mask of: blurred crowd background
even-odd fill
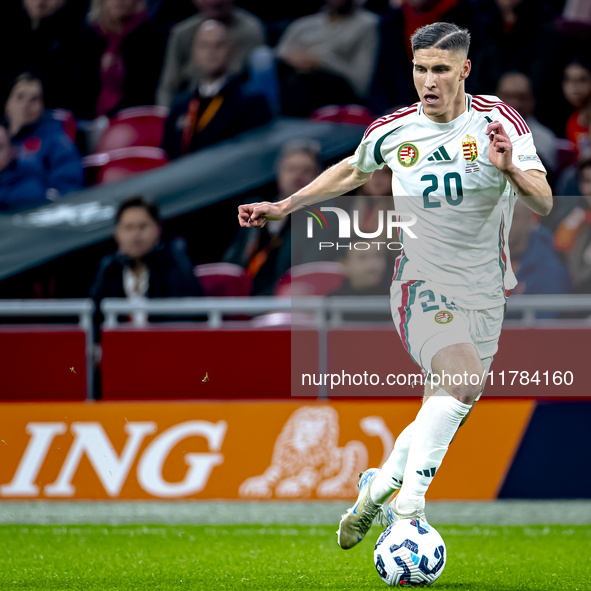
[[[374,118],[415,102],[409,37],[418,27],[437,21],[453,22],[472,31],[472,72],[466,83],[467,93],[496,95],[519,111],[528,123],[556,196],[552,215],[541,219],[519,203],[515,213],[510,244],[519,293],[591,293],[591,3],[585,0],[307,0],[274,3],[251,0],[4,0],[0,5],[0,99],[4,107],[0,130],[0,209],[9,214],[53,203],[90,185],[111,183],[158,168],[286,117],[357,124],[361,132]],[[332,161],[322,161],[315,141],[287,141],[273,168],[274,180],[263,187],[162,223],[155,205],[134,195],[118,209],[113,240],[60,262],[45,265],[1,283],[1,297],[16,298],[171,296],[217,295],[208,292],[206,265],[226,263],[242,270],[229,295],[266,295],[283,293],[293,262],[290,242],[291,220],[269,223],[263,231],[238,229],[235,207],[242,201],[282,199],[303,187]],[[343,273],[333,292],[342,295],[385,294],[390,281],[393,259],[387,251],[348,251],[334,257]],[[359,211],[361,229],[376,230],[378,211],[392,209],[390,173],[385,168],[355,194],[343,198],[340,206]]]

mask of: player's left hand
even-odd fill
[[[513,167],[512,152],[512,144],[510,139],[502,124],[498,120],[488,124],[486,132],[489,137],[489,143],[488,154],[490,162],[501,172],[507,172]]]

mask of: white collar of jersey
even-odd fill
[[[426,116],[423,110],[422,102],[419,102],[419,106],[417,114],[420,122],[427,127],[435,130],[442,131],[450,130],[463,125],[470,116],[472,100],[471,95],[466,94],[466,108],[464,112],[453,120],[446,123],[437,123]]]

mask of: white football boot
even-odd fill
[[[358,484],[359,494],[355,505],[351,508],[342,516],[337,533],[339,546],[343,549],[349,549],[358,544],[370,529],[376,515],[381,523],[383,519],[382,505],[377,504],[372,501],[370,494],[370,487],[380,471],[379,469],[370,469],[359,475],[360,477]]]
[[[396,508],[396,502],[398,494],[391,503],[380,512],[380,524],[389,525],[397,521],[404,519],[411,519],[409,520],[417,519],[424,523],[428,524],[425,514],[424,509],[419,509],[411,513],[407,514],[400,513]]]

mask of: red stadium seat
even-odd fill
[[[200,281],[206,296],[211,297],[236,297],[247,296],[250,294],[251,282],[251,278],[247,275],[246,270],[238,265],[227,263],[213,263],[198,265],[194,268],[194,272]]]
[[[168,161],[166,152],[160,148],[150,147],[130,147],[115,150],[105,153],[91,155],[83,159],[83,165],[86,170],[87,180],[91,183],[108,183],[117,181],[131,175],[151,170],[165,165]]]
[[[281,278],[273,295],[282,296],[325,296],[334,291],[340,287],[345,278],[344,272],[341,264],[336,262],[319,262],[303,264],[293,267]]]
[[[131,107],[118,112],[111,121],[109,126],[102,134],[95,149],[96,154],[122,148],[137,146],[144,146],[161,147],[163,137],[165,122],[169,112],[168,108],[162,106]]]
[[[315,111],[311,114],[310,119],[314,121],[326,121],[330,122],[354,124],[368,126],[376,119],[370,110],[362,106],[353,104],[344,106],[334,105],[325,106]]]
[[[51,113],[52,117],[56,120],[61,121],[64,131],[71,141],[75,143],[76,141],[77,127],[78,129],[77,121],[75,117],[73,112],[68,110],[62,109],[54,109]]]

